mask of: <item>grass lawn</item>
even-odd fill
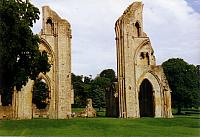
[[[44,119],[22,120],[0,120],[0,136],[25,136],[30,135],[39,136],[57,136],[55,135],[64,136],[122,136],[135,136],[140,137],[144,136],[153,137],[160,137],[164,136],[177,137],[187,137],[200,136],[200,118],[198,114],[189,115],[175,116],[176,117],[171,119],[151,118],[129,119],[107,118],[103,117],[97,118],[77,118],[66,120],[56,120]]]

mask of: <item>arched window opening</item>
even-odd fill
[[[48,18],[46,23],[51,25],[52,27],[53,23],[52,21],[49,17],[49,20]]]
[[[140,113],[140,117],[153,117],[154,115],[154,105],[153,100],[154,102],[153,95],[153,89],[152,84],[148,81],[150,80],[144,79],[140,86],[139,97],[139,103]]]
[[[138,22],[135,23],[136,33],[137,37],[140,37],[140,26]]]
[[[51,18],[47,19],[47,23],[46,21],[47,27],[47,33],[52,34],[53,34],[54,26],[53,22]]]

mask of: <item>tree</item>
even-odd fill
[[[111,69],[105,69],[107,70],[103,70],[100,74],[100,76],[98,76],[94,79],[84,76],[76,76],[76,75],[72,73],[72,82],[74,90],[74,102],[75,102],[73,106],[76,107],[85,107],[86,103],[86,101],[88,98],[92,98],[94,107],[96,107],[100,109],[101,107],[105,107],[106,103],[105,96],[106,93],[109,89],[112,83],[112,82],[116,80],[115,76],[115,72]]]
[[[88,98],[90,94],[89,92],[91,92],[91,79],[87,77],[79,76],[72,73],[72,81],[74,92],[74,105],[72,106],[77,107],[85,107],[86,103],[86,99]]]
[[[49,91],[50,93],[48,86],[45,81],[42,80],[44,79],[36,79],[33,87],[33,98],[32,102],[36,105],[38,109],[42,109],[46,108],[46,107],[48,103],[47,101],[49,96]]]
[[[113,69],[106,69],[104,70],[100,73],[100,77],[102,77],[110,79],[111,83],[112,82],[116,81],[116,78],[115,73]]]
[[[0,86],[1,94],[7,94],[4,92],[12,92],[15,86],[19,92],[22,86],[26,84],[29,78],[35,80],[40,72],[45,73],[50,70],[50,65],[48,62],[47,52],[39,52],[39,44],[40,40],[38,35],[34,35],[31,29],[34,22],[39,19],[39,9],[33,6],[30,2],[22,0],[1,0],[0,3],[0,61]]]
[[[72,83],[74,91],[74,102],[73,106],[77,107],[81,107],[83,103],[82,102],[83,98],[82,100],[82,95],[83,89],[84,91],[82,77],[80,76],[76,76],[76,75],[72,73]]]
[[[109,90],[111,86],[111,85],[115,80],[116,82],[116,78],[114,70],[110,69],[106,69],[104,70],[100,73],[100,77],[97,77],[93,80],[92,85],[92,92],[91,92],[94,104],[94,107],[98,107],[100,111],[101,106],[102,107],[105,108],[106,106],[106,94]]]
[[[103,77],[96,77],[92,82],[92,91],[90,95],[90,96],[93,100],[94,107],[95,107],[99,108],[99,112],[100,110],[101,107],[103,107],[105,108],[106,103],[105,96],[106,92],[110,86],[111,82],[110,79]]]
[[[173,58],[166,61],[162,64],[163,69],[169,83],[169,85],[172,91],[172,102],[174,107],[178,108],[178,112],[180,115],[181,111],[181,108],[186,107],[191,107],[196,106],[199,102],[200,94],[200,90],[198,84],[199,81],[198,70],[196,66],[192,65],[189,64],[182,59],[178,58]]]

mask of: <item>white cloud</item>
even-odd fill
[[[196,64],[200,64],[200,56],[199,58],[200,50],[200,14],[196,13],[191,7],[190,8],[184,0],[170,0],[166,1],[160,0],[155,0],[154,3],[150,3],[150,1],[145,1],[148,7],[144,9],[144,25],[152,41],[153,46],[157,57],[158,63],[161,63],[169,58],[175,57],[179,57],[184,59],[190,63]]]
[[[73,37],[72,42],[72,71],[76,74],[82,74],[87,75],[91,74],[94,76],[98,73],[107,68],[116,68],[116,57],[114,25],[116,20],[122,15],[124,10],[134,1],[130,0],[66,0],[45,0],[41,1],[37,0],[31,0],[36,6],[40,7],[44,5],[49,5],[54,10],[63,18],[67,19],[72,24],[72,33]],[[175,57],[179,57],[184,59],[190,63],[196,64],[200,64],[199,53],[200,55],[200,14],[196,13],[184,0],[156,0],[152,1],[148,0],[143,0],[144,6],[144,30],[150,38],[156,55],[158,64],[161,63],[169,58]],[[41,25],[41,20],[34,28],[34,32],[39,32]]]

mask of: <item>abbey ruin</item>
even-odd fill
[[[111,89],[111,92],[108,97],[109,98],[107,112],[107,116],[114,116],[124,118],[135,118],[148,116],[151,117],[161,117],[170,118],[172,117],[171,106],[171,91],[161,66],[156,66],[156,62],[153,49],[149,38],[143,30],[143,6],[142,2],[135,2],[126,9],[121,17],[117,21],[115,25],[116,38],[117,60],[117,68],[118,82],[113,85]]]
[[[142,2],[135,2],[126,9],[121,17],[117,21],[115,25],[117,57],[117,69],[118,81],[111,86],[110,91],[107,95],[107,106],[106,115],[124,118],[155,117],[172,118],[171,103],[171,91],[162,68],[161,66],[157,66],[152,46],[149,38],[143,30],[143,6]],[[38,77],[44,81],[48,86],[50,93],[47,100],[48,104],[44,110],[40,110],[35,107],[32,101],[33,97],[33,88],[34,82],[30,80],[19,92],[15,91],[13,93],[12,102],[12,106],[0,106],[0,119],[4,118],[13,119],[30,119],[40,117],[44,117],[52,119],[65,119],[71,117],[72,112],[71,105],[73,102],[74,95],[71,83],[71,37],[72,39],[70,23],[66,20],[62,19],[52,10],[47,6],[43,6],[42,11],[43,15],[42,20],[42,29],[39,35],[41,39],[39,46],[39,51],[46,51],[48,55],[48,59],[51,65],[50,71],[46,74],[40,73]],[[92,104],[90,104],[88,108],[92,108]]]
[[[39,49],[42,53],[42,51],[46,51],[48,55],[48,59],[51,66],[50,71],[46,74],[40,73],[38,77],[42,79],[48,86],[50,92],[49,96],[47,100],[48,104],[45,110],[41,110],[37,109],[32,102],[32,93],[34,82],[30,80],[20,91],[14,91],[12,99],[12,106],[0,106],[0,119],[4,117],[11,119],[31,119],[37,117],[46,117],[52,119],[63,119],[67,118],[71,116],[71,105],[73,102],[73,91],[71,83],[71,38],[72,38],[71,34],[71,30],[70,23],[66,20],[62,19],[52,10],[48,6],[44,6],[42,9],[43,16],[42,19],[42,29],[39,35],[40,35],[41,41],[39,45]]]

